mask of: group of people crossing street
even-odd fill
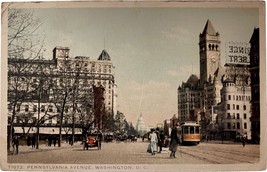
[[[165,137],[163,131],[159,131],[159,128],[156,129],[152,128],[150,133],[149,134],[148,138],[149,142],[147,150],[147,152],[151,153],[151,155],[155,155],[156,151],[158,153],[161,153],[163,145],[165,144]],[[177,130],[178,124],[175,126],[174,126],[171,132],[171,138],[169,146],[169,149],[171,153],[170,156],[170,158],[176,158],[175,154],[177,149],[177,147],[179,143],[178,128]]]

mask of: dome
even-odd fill
[[[136,123],[140,123],[138,124],[143,123],[144,123],[144,119],[142,117],[142,113],[138,119],[138,122]]]
[[[137,131],[145,131],[146,129],[145,123],[143,118],[142,115],[143,114],[141,114],[137,121],[136,127]]]

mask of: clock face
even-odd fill
[[[216,57],[214,56],[212,56],[211,60],[213,61],[211,62],[216,62]]]
[[[217,54],[216,53],[212,53],[211,56],[211,62],[213,62],[213,63],[217,61]]]

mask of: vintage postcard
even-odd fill
[[[2,2],[1,65],[1,159],[1,170],[8,171],[165,171],[192,170],[258,171],[266,169],[266,62],[265,1],[231,1],[227,2],[185,1],[102,1],[96,2],[86,1],[46,2]]]

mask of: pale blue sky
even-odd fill
[[[55,46],[64,46],[70,48],[70,56],[73,57],[81,55],[90,57],[96,59],[104,48],[107,50],[115,67],[115,80],[118,86],[118,110],[124,113],[127,119],[135,125],[138,118],[141,112],[145,121],[148,125],[154,126],[158,123],[163,123],[164,119],[168,119],[177,113],[177,88],[182,82],[187,80],[191,73],[199,75],[199,52],[198,47],[199,35],[203,30],[207,20],[210,19],[216,31],[220,32],[222,66],[225,62],[224,55],[225,43],[231,41],[244,42],[248,42],[253,32],[254,27],[259,26],[257,9],[235,8],[222,8],[218,9],[210,8],[93,8],[71,9],[35,9],[35,15],[45,23],[42,26],[41,30],[46,36],[46,40],[45,45],[47,58],[52,58],[52,51]]]

